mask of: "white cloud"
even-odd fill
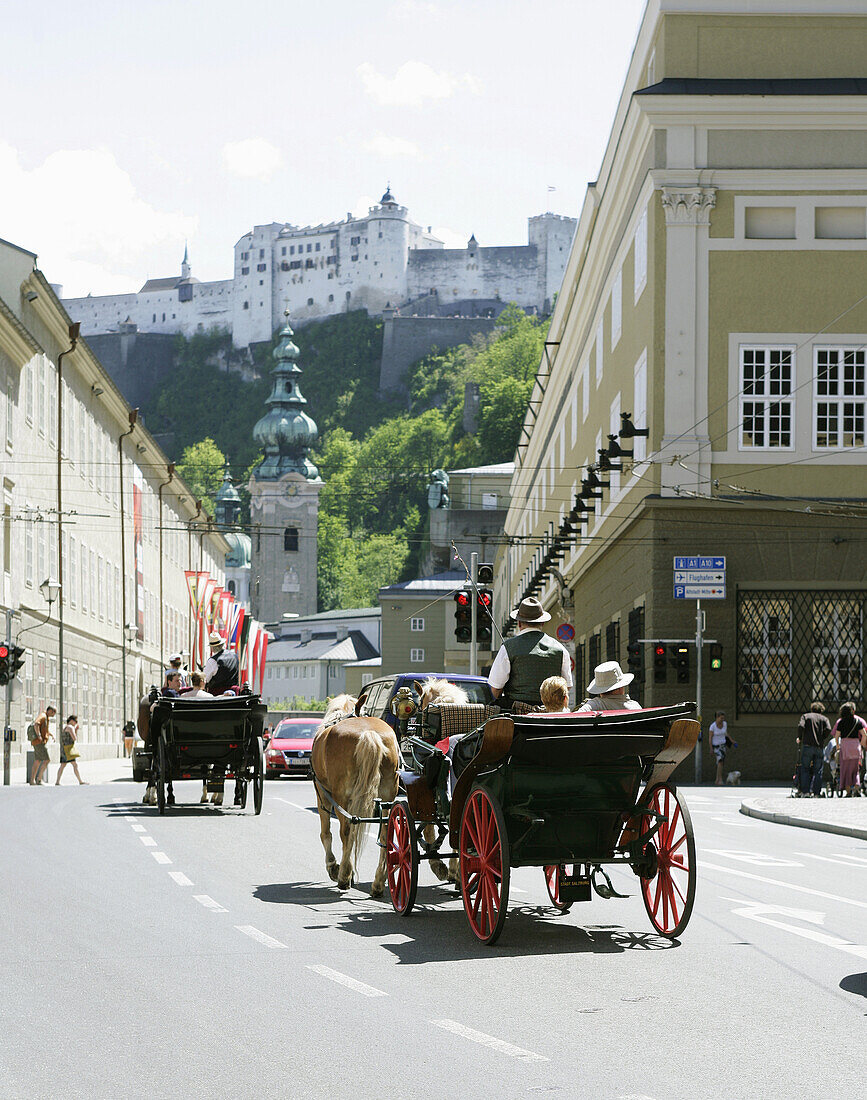
[[[50,281],[63,283],[65,296],[137,290],[142,281],[139,274],[156,252],[169,246],[177,247],[180,256],[184,240],[195,233],[198,219],[178,213],[157,210],[138,195],[130,175],[119,166],[113,154],[105,150],[58,150],[32,169],[23,168],[16,149],[0,141],[0,207],[2,223],[0,235],[39,255],[39,265]]]
[[[360,195],[352,207],[351,212],[353,217],[358,218],[365,217],[368,213],[370,208],[378,203],[379,198],[369,195]]]
[[[365,150],[388,160],[408,159],[421,161],[427,158],[420,148],[416,143],[382,133],[378,130],[363,146]]]
[[[222,155],[225,169],[231,175],[244,179],[254,179],[264,182],[269,182],[282,163],[282,157],[280,151],[276,146],[264,139],[258,138],[250,138],[227,143],[223,146]]]
[[[392,78],[378,72],[369,62],[363,63],[356,68],[368,95],[379,104],[386,106],[418,106],[426,99],[446,99],[462,90],[480,95],[481,85],[478,79],[468,74],[459,77],[447,72],[438,72],[424,62],[408,61],[399,67]]]
[[[390,9],[390,15],[411,20],[426,17],[439,17],[443,14],[442,9],[435,4],[426,0],[395,0]]]
[[[463,249],[467,247],[468,235],[459,233],[447,227],[438,227],[434,226],[432,230],[432,235],[443,241],[445,248],[458,248]]]

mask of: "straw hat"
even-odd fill
[[[220,646],[222,647],[225,643],[223,638],[217,631],[211,631],[209,635],[209,643],[211,647]]]
[[[603,663],[595,667],[593,679],[587,688],[588,694],[600,695],[629,684],[634,678],[634,674],[630,673],[624,674],[618,662],[613,661]]]
[[[544,611],[538,599],[531,597],[522,600],[518,608],[510,612],[510,617],[519,622],[526,623],[539,624],[550,620],[551,615]]]

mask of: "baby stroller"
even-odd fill
[[[838,765],[836,744],[832,736],[828,741],[823,750],[825,769],[827,773],[823,793],[828,797],[833,797],[835,793],[839,796],[843,796],[838,784]]]

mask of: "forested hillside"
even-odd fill
[[[394,402],[376,397],[382,338],[381,323],[359,311],[302,328],[296,335],[302,369],[301,388],[320,430],[320,442],[314,457],[325,483],[320,499],[319,540],[319,609],[374,605],[379,587],[414,575],[428,534],[427,487],[431,470],[508,461],[513,457],[535,374],[541,358],[547,323],[509,306],[492,336],[426,357],[413,367],[408,380],[409,408],[395,408]],[[217,374],[210,364],[221,336],[184,340],[176,393],[160,395],[154,410],[145,410],[154,431],[175,430],[181,459],[179,469],[211,511],[226,453],[243,498],[250,469],[257,460],[251,429],[263,412],[270,379],[245,384],[234,374]],[[468,435],[463,428],[464,390],[467,382],[479,383],[480,403],[477,431]],[[265,372],[270,365],[270,348],[257,348],[256,359]]]

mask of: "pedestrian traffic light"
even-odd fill
[[[687,683],[690,679],[690,664],[689,647],[685,644],[678,644],[675,648],[675,657],[674,661],[676,670],[676,679],[678,683]]]
[[[4,644],[0,644],[0,685],[7,685],[10,679],[10,656],[8,647]]]
[[[477,581],[479,585],[487,586],[493,584],[494,578],[493,564],[489,563],[479,563],[477,567]]]
[[[714,671],[720,671],[722,668],[722,656],[723,648],[721,644],[717,643],[710,644],[710,669]]]
[[[454,594],[455,608],[455,639],[459,642],[465,644],[472,641],[472,610],[471,606],[472,594],[471,590],[463,589]]]
[[[485,648],[489,648],[492,640],[492,591],[487,588],[479,588],[477,592],[477,619],[476,626],[478,643]]]
[[[665,683],[667,680],[667,671],[666,646],[662,643],[656,643],[654,647],[654,683]]]
[[[10,679],[14,678],[18,671],[25,664],[25,648],[13,643],[9,648],[9,675]]]
[[[627,648],[627,663],[629,670],[638,678],[642,677],[644,665],[644,648],[641,642],[636,641],[629,644]]]

